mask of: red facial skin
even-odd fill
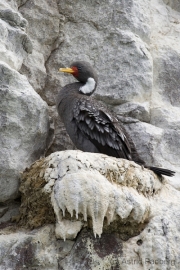
[[[77,67],[73,66],[74,67],[70,67],[72,68],[74,72],[71,74],[75,77],[78,77],[78,71]]]

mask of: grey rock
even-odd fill
[[[151,108],[151,124],[158,127],[165,129],[168,128],[168,129],[177,130],[177,131],[180,130],[180,118],[178,117],[180,114],[180,109],[179,107],[175,107],[171,106],[173,107],[155,107]]]
[[[147,164],[156,164],[156,166],[161,166],[159,167],[167,166],[163,160],[162,153],[163,155],[163,150],[158,152],[157,150],[158,145],[160,145],[161,143],[162,147],[164,142],[163,139],[164,130],[160,128],[158,128],[150,124],[146,123],[136,122],[138,123],[133,123],[126,125],[125,124],[126,129],[131,135],[131,136],[142,159],[146,161]],[[141,140],[140,138],[141,135]]]
[[[16,1],[12,0],[4,1],[5,0],[0,0],[0,8],[1,10],[8,9],[12,9],[13,11],[17,11],[17,7],[18,9]]]
[[[152,88],[152,60],[146,45],[139,37],[128,31],[123,31],[116,28],[116,31],[110,32],[103,42],[102,46],[102,50],[99,61],[99,66],[105,66],[105,70],[101,67],[101,72],[99,77],[99,84],[97,92],[95,95],[102,100],[108,103],[115,104],[120,104],[129,101],[137,101],[142,102],[149,99],[151,94]],[[108,49],[107,45],[109,40],[114,44],[111,48],[108,53],[108,58],[106,59],[106,57]],[[107,61],[105,65],[104,58]],[[97,68],[98,71],[98,65]]]
[[[32,52],[32,44],[30,39],[27,35],[24,30],[27,25],[27,21],[23,18],[21,14],[9,8],[10,9],[0,9],[0,31],[1,45],[0,47],[1,61],[3,61],[9,65],[13,68],[17,70],[19,70],[22,64],[24,58],[27,54]]]
[[[20,72],[26,75],[29,81],[35,90],[40,93],[44,100],[49,104],[48,99],[44,97],[45,95],[45,86],[50,92],[48,96],[52,98],[52,90],[53,86],[48,87],[47,67],[46,63],[51,55],[51,52],[55,50],[59,45],[61,43],[62,35],[60,32],[60,26],[63,16],[59,15],[56,1],[48,1],[44,0],[42,1],[34,0],[32,1],[27,1],[20,6],[19,10],[23,16],[27,20],[29,24],[28,29],[28,37],[32,40],[33,46],[33,50],[31,55],[24,59],[23,65]],[[54,97],[53,102],[54,104]]]
[[[0,151],[0,169],[1,173],[0,178],[0,202],[15,198],[18,194],[18,187],[20,172],[25,169],[25,167],[30,165],[31,163],[42,155],[46,146],[46,139],[49,125],[48,124],[48,112],[47,107],[38,94],[33,89],[28,82],[26,78],[11,68],[4,64],[0,64],[0,75],[1,79],[0,84],[1,107],[0,130],[1,134],[0,143],[1,146]]]
[[[156,72],[155,73],[155,82],[158,88],[158,92],[161,96],[162,101],[167,104],[178,107],[180,106],[180,94],[179,90],[180,78],[179,74],[180,70],[180,52],[176,51],[171,48],[163,49],[162,47],[159,54],[154,59],[154,64]]]
[[[123,104],[118,106],[114,106],[113,109],[115,113],[116,113],[118,117],[120,116],[133,118],[134,119],[138,119],[139,121],[146,122],[150,122],[150,110],[149,108],[150,106],[148,102],[141,103],[137,103],[127,102]]]
[[[1,252],[0,265],[1,269],[8,269],[10,270],[27,268],[26,269],[39,269],[48,270],[46,269],[57,270],[58,268],[58,260],[62,259],[68,254],[71,249],[74,242],[70,241],[65,242],[61,240],[57,241],[54,234],[54,229],[53,225],[51,225],[29,232],[23,230],[19,230],[18,233],[15,228],[11,227],[5,229],[0,231],[0,248]]]
[[[179,158],[178,160],[180,146],[179,143],[179,138],[180,134],[179,130],[173,129],[163,129],[147,123],[136,122],[136,123],[130,122],[132,123],[124,123],[126,130],[130,133],[133,140],[136,146],[136,148],[141,158],[148,164],[153,164],[158,167],[170,168],[176,172],[175,176],[171,179],[168,179],[173,186],[173,181],[175,187],[180,190],[180,185],[179,181],[180,173],[180,169]]]
[[[123,1],[116,1],[114,0],[110,2],[105,1],[97,1],[93,2],[93,6],[91,1],[87,1],[85,6],[83,1],[78,1],[75,3],[71,0],[66,1],[58,0],[59,12],[64,15],[70,22],[77,22],[81,24],[85,22],[91,25],[96,29],[100,31],[103,30],[109,30],[109,28],[114,28],[118,27],[126,30],[133,29],[133,31],[144,39],[149,41],[150,33],[150,29],[149,6],[148,2],[140,0],[140,1],[135,0]]]
[[[31,54],[33,49],[32,42],[31,41],[27,35],[25,35],[22,42],[23,49],[28,53]]]
[[[121,238],[116,235],[113,231],[111,234],[107,233],[108,234],[104,233],[101,238],[94,238],[92,232],[84,228],[78,236],[76,241],[73,247],[70,252],[70,254],[60,261],[61,269],[66,270],[71,269],[75,270],[82,269],[82,270],[89,269],[108,269],[106,270],[115,269],[127,269],[120,260],[124,258],[123,252],[123,248],[124,244]],[[86,258],[84,261],[84,257]]]
[[[17,0],[16,3],[17,1],[18,8],[22,7],[28,0]]]
[[[0,10],[0,19],[4,20],[5,21],[11,25],[11,26],[16,27],[22,28],[26,28],[27,24],[27,20],[23,18],[21,14],[13,11],[12,9],[3,9],[5,10]]]
[[[1,214],[0,215],[0,226],[3,226],[5,224],[6,227],[6,224],[12,221],[15,217],[19,215],[19,212],[20,202],[16,201],[9,201],[11,202],[3,203],[4,207],[3,205],[0,209]]]
[[[173,9],[179,12],[180,12],[180,4],[178,0],[163,0],[164,3],[169,6]]]
[[[1,206],[0,209],[0,219],[8,210],[8,206]]]

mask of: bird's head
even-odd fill
[[[89,95],[90,95],[95,91],[97,84],[97,74],[89,63],[84,61],[75,61],[77,62],[73,62],[70,66],[70,68],[60,68],[59,71],[69,73],[73,75],[78,81],[84,84],[84,85],[79,88],[79,91],[84,94]]]

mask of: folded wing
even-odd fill
[[[132,161],[131,152],[131,147],[127,137],[123,128],[115,117],[106,112],[105,108],[102,106],[98,106],[96,102],[95,106],[92,101],[87,100],[83,99],[79,99],[76,105],[73,109],[74,120],[79,131],[83,133],[96,147],[100,153],[102,153],[120,158],[124,158]]]

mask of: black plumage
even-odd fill
[[[72,63],[71,68],[63,68],[59,71],[71,73],[79,82],[72,83],[67,85],[60,90],[57,100],[57,106],[58,112],[62,120],[71,139],[77,148],[83,151],[89,152],[102,153],[118,158],[122,158],[132,160],[141,165],[154,171],[156,174],[161,175],[173,176],[175,172],[170,170],[146,165],[144,161],[139,156],[132,140],[120,121],[106,108],[100,103],[91,97],[89,96],[95,91],[97,84],[97,75],[89,63],[83,61],[80,61]]]

